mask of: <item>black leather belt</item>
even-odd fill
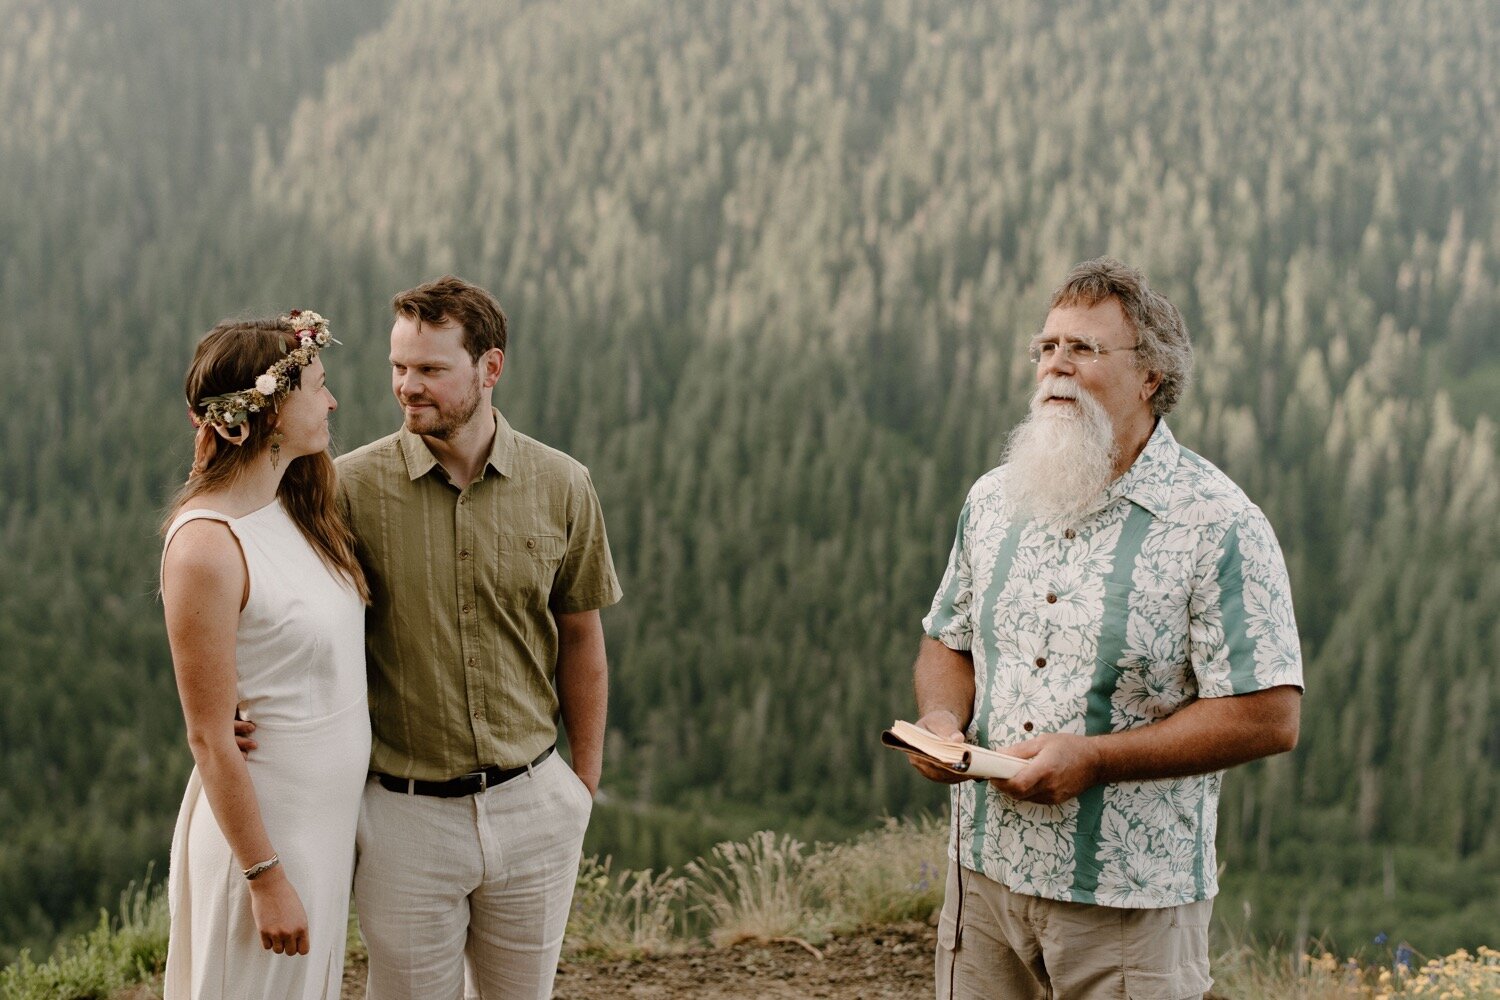
[[[475,794],[524,774],[547,759],[554,751],[555,745],[547,748],[529,764],[510,768],[492,766],[445,781],[431,781],[402,778],[372,771],[372,775],[387,790],[404,794],[443,797],[460,797]]]

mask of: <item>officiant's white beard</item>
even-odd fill
[[[1006,493],[1022,517],[1060,524],[1075,522],[1098,506],[1112,479],[1117,447],[1110,418],[1101,404],[1071,380],[1053,374],[1038,384],[1027,419],[1012,432],[1006,448]],[[1048,396],[1075,399],[1077,404],[1047,403]]]

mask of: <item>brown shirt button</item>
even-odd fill
[[[462,560],[467,560],[471,553],[467,550],[461,550],[459,553],[459,558]]]
[[[525,546],[529,549],[534,549],[536,546],[536,540],[533,538],[528,538]]]
[[[1023,724],[1023,730],[1027,732],[1032,732],[1034,727],[1032,722],[1028,721]]]
[[[468,657],[467,664],[469,667],[473,667],[477,666],[478,661],[476,657]]]
[[[1046,603],[1053,604],[1057,603],[1058,599],[1057,595],[1054,593],[1048,593],[1046,596]]]
[[[1071,540],[1075,538],[1077,533],[1074,529],[1069,528],[1065,530],[1064,535],[1065,539]]]
[[[471,606],[468,604],[464,604],[461,608],[462,613],[467,614],[471,612]]]
[[[1035,667],[1040,668],[1045,667],[1047,661],[1045,657],[1040,657],[1040,656],[1035,659]]]

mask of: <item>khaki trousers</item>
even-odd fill
[[[946,1000],[1199,1000],[1211,984],[1206,939],[1212,899],[1161,909],[1131,909],[1058,901],[1017,894],[979,873],[950,863],[944,906],[940,916],[936,965],[936,997]]]
[[[582,841],[592,805],[587,789],[556,752],[526,773],[471,797],[441,798],[390,792],[373,780],[366,784],[357,837],[358,856],[354,884],[355,906],[369,953],[367,1000],[543,1000],[550,997],[578,870]]]

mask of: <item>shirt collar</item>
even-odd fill
[[[1111,484],[1106,493],[1107,502],[1123,497],[1137,504],[1157,518],[1162,517],[1170,507],[1173,483],[1181,452],[1180,447],[1164,419],[1159,419],[1145,447],[1125,473]]]
[[[415,481],[441,465],[421,437],[410,431],[403,425],[397,435],[410,480]],[[485,465],[503,476],[510,476],[515,443],[515,433],[498,410],[492,407],[492,412],[496,421],[496,432]]]

